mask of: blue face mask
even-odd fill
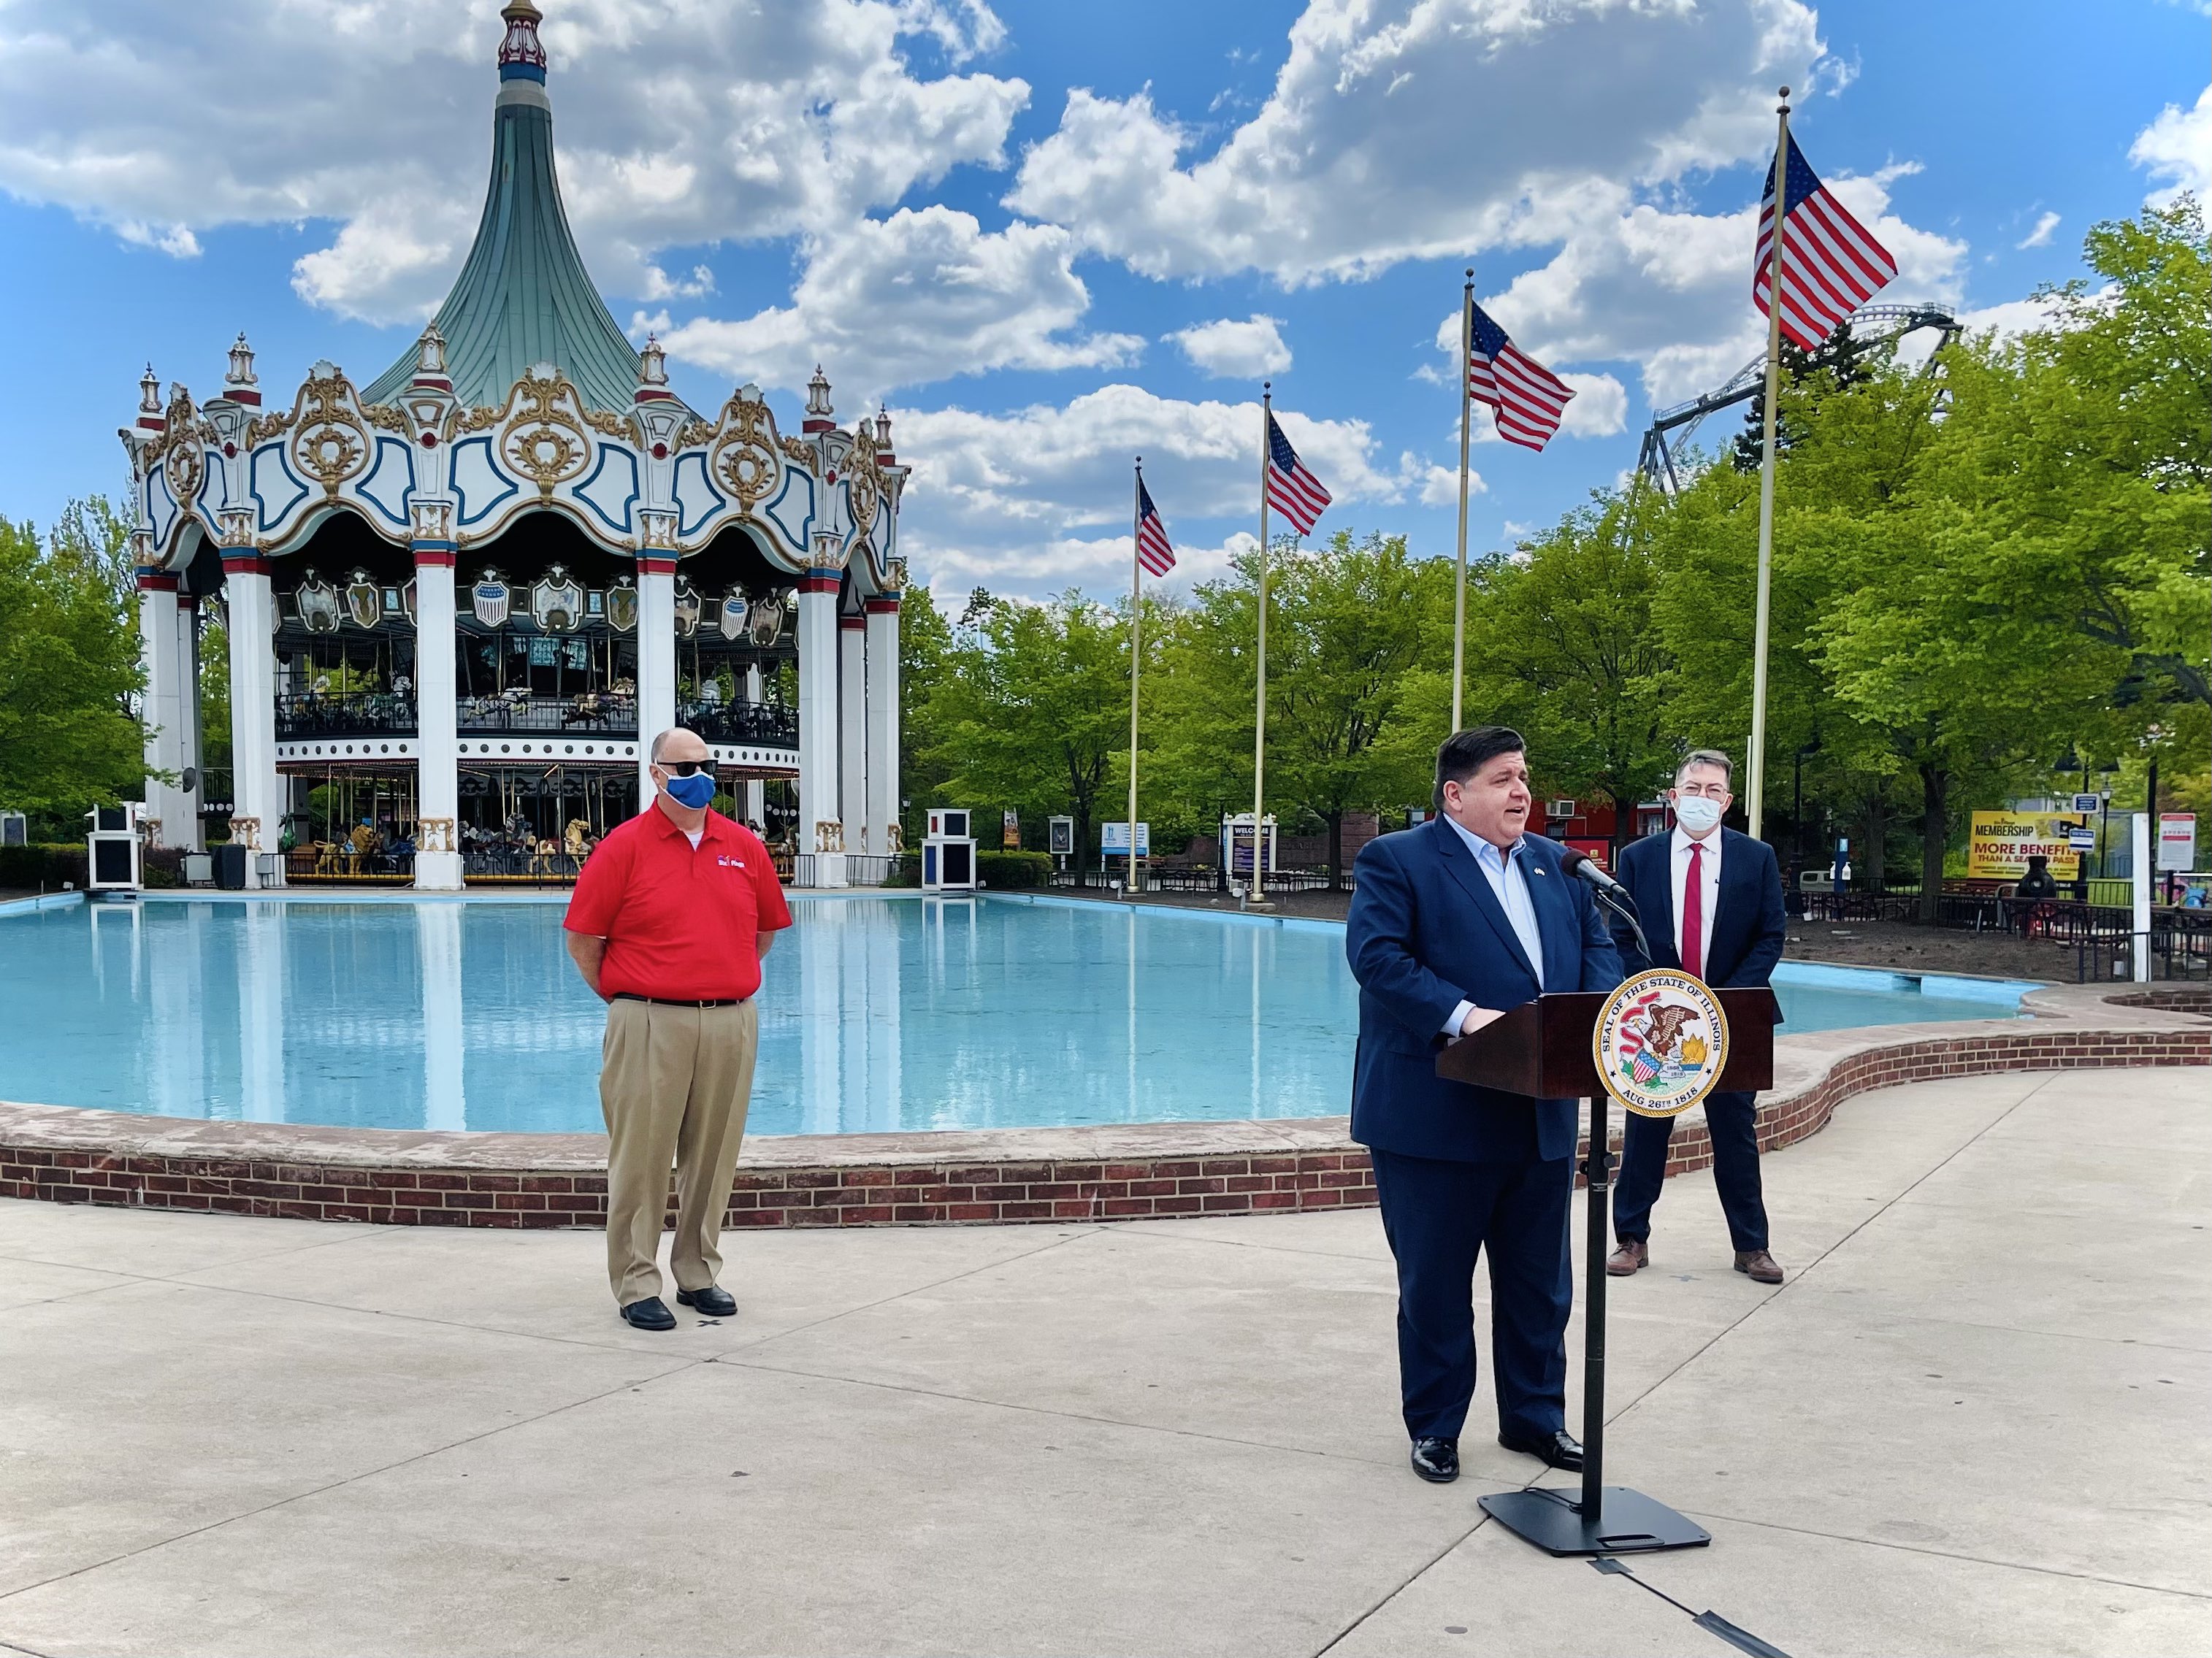
[[[665,792],[680,805],[690,809],[703,808],[709,805],[715,793],[715,780],[709,774],[696,773],[690,776],[671,776],[663,786]]]

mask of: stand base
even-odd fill
[[[1480,1507],[1506,1528],[1556,1558],[1656,1552],[1709,1546],[1710,1533],[1672,1509],[1627,1487],[1604,1487],[1601,1519],[1587,1520],[1580,1509],[1580,1491],[1533,1488],[1480,1497]]]

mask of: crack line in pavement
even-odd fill
[[[301,1491],[187,1529],[0,1594],[0,1603],[52,1584],[65,1581],[276,1509],[356,1483],[612,1396],[642,1384],[626,1380],[599,1393],[551,1407],[532,1417],[497,1425]],[[688,1362],[644,1379],[647,1385],[708,1361],[702,1359]]]
[[[1492,1518],[1486,1511],[1472,1526],[1409,1574],[1312,1654],[1312,1658],[1322,1658],[1372,1617],[1468,1540]]]
[[[850,1376],[785,1364],[723,1357],[703,1361],[727,1369],[752,1370],[774,1375],[825,1381],[1054,1418],[1194,1439],[1210,1442],[1357,1463],[1364,1467],[1390,1467],[1394,1460],[1374,1458],[1098,1414],[1009,1400],[903,1382]]]
[[[1887,1539],[1881,1539],[1705,1511],[1684,1510],[1692,1517],[1793,1535],[1815,1537],[2006,1570],[2199,1600],[2212,1600],[2212,1593],[2109,1576],[2100,1574],[1945,1550]]]
[[[864,1303],[786,1329],[750,1338],[727,1351],[736,1352],[809,1330],[963,1279],[982,1272],[1029,1260],[1049,1251],[1097,1235],[1095,1229],[1088,1229],[1053,1238],[1036,1248],[1000,1257],[899,1291]]]
[[[1713,1335],[1698,1348],[1607,1416],[1607,1425],[1620,1422],[1656,1392],[1692,1366],[1720,1343],[1787,1293],[1802,1284],[1804,1277],[1839,1250],[2046,1088],[2067,1073],[2051,1072],[1902,1190],[1880,1205],[1842,1237],[1820,1253],[1790,1283],[1761,1299]]]
[[[614,1396],[626,1390],[653,1385],[703,1365],[722,1362],[720,1355],[708,1355],[679,1363],[635,1382],[626,1379],[601,1392],[550,1407],[532,1416],[500,1424],[339,1479],[210,1521],[17,1588],[0,1593],[0,1603],[57,1582],[60,1582],[281,1508],[388,1473]],[[927,1289],[1074,1241],[1087,1234],[1079,1232],[1059,1237],[1021,1255],[1000,1258],[925,1285],[879,1299],[875,1305]],[[422,1319],[415,1315],[369,1314],[373,1316],[393,1316],[416,1322],[446,1325],[449,1321]],[[517,1333],[484,1330],[479,1326],[450,1326],[479,1333],[506,1334]],[[638,1357],[647,1357],[641,1350],[629,1346],[603,1349]],[[328,1303],[297,1302],[296,1298],[269,1296],[264,1298],[328,1308]],[[233,1293],[259,1297],[266,1293],[242,1289]],[[331,1310],[361,1312],[358,1309],[332,1307]],[[219,1289],[223,1286],[191,1285],[194,1288]],[[596,1344],[573,1342],[569,1345],[599,1345]],[[764,1365],[739,1368],[773,1369]],[[563,1341],[566,1338],[539,1338]]]
[[[116,1274],[127,1283],[101,1285],[64,1296],[18,1304],[26,1308],[144,1284],[159,1284],[402,1322],[483,1335],[551,1343],[608,1353],[650,1355],[650,1349],[630,1343],[470,1322],[417,1313],[356,1305],[252,1286],[200,1283],[180,1278],[149,1278],[135,1274]],[[1023,1260],[1083,1236],[1078,1234],[1053,1240],[1034,1249],[1006,1256],[802,1324],[746,1339],[723,1351],[737,1351],[947,1284],[992,1266]],[[0,1308],[0,1317],[16,1310]],[[225,1270],[212,1266],[200,1271]]]
[[[1284,1244],[1208,1236],[1179,1236],[1170,1233],[1141,1230],[1135,1225],[1116,1228],[1114,1236],[1188,1243],[1205,1243],[1255,1251],[1287,1254],[1326,1259],[1365,1261],[1387,1266],[1392,1264],[1387,1254],[1381,1255],[1363,1254],[1352,1252],[1297,1248]],[[1305,1212],[1309,1213],[1348,1212],[1339,1211]]]

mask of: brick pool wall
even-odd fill
[[[1346,1139],[1344,1118],[1286,1121],[769,1139],[746,1145],[726,1215],[732,1228],[1079,1222],[1372,1206],[1376,1198],[1366,1152]],[[51,1107],[0,1104],[0,1197],[377,1224],[530,1228],[603,1225],[606,1211],[603,1137],[406,1133],[198,1122]],[[1777,1044],[1778,1085],[1761,1099],[1758,1126],[1762,1150],[1780,1149],[1818,1133],[1851,1096],[1905,1084],[2002,1072],[2212,1064],[2212,1023],[2154,1008],[2091,1007],[2073,990],[2038,992],[2028,1003],[2060,1017],[1788,1036]],[[1669,1175],[1709,1166],[1711,1147],[1701,1115],[1680,1121],[1670,1145]]]

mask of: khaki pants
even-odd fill
[[[679,1290],[696,1291],[714,1284],[721,1266],[719,1235],[743,1135],[757,1047],[757,1004],[699,1009],[616,999],[609,1005],[599,1090],[610,1139],[607,1242],[610,1279],[618,1305],[626,1306],[663,1292],[656,1254],[665,1215],[672,1160],[677,1168],[678,1219],[670,1266]]]

